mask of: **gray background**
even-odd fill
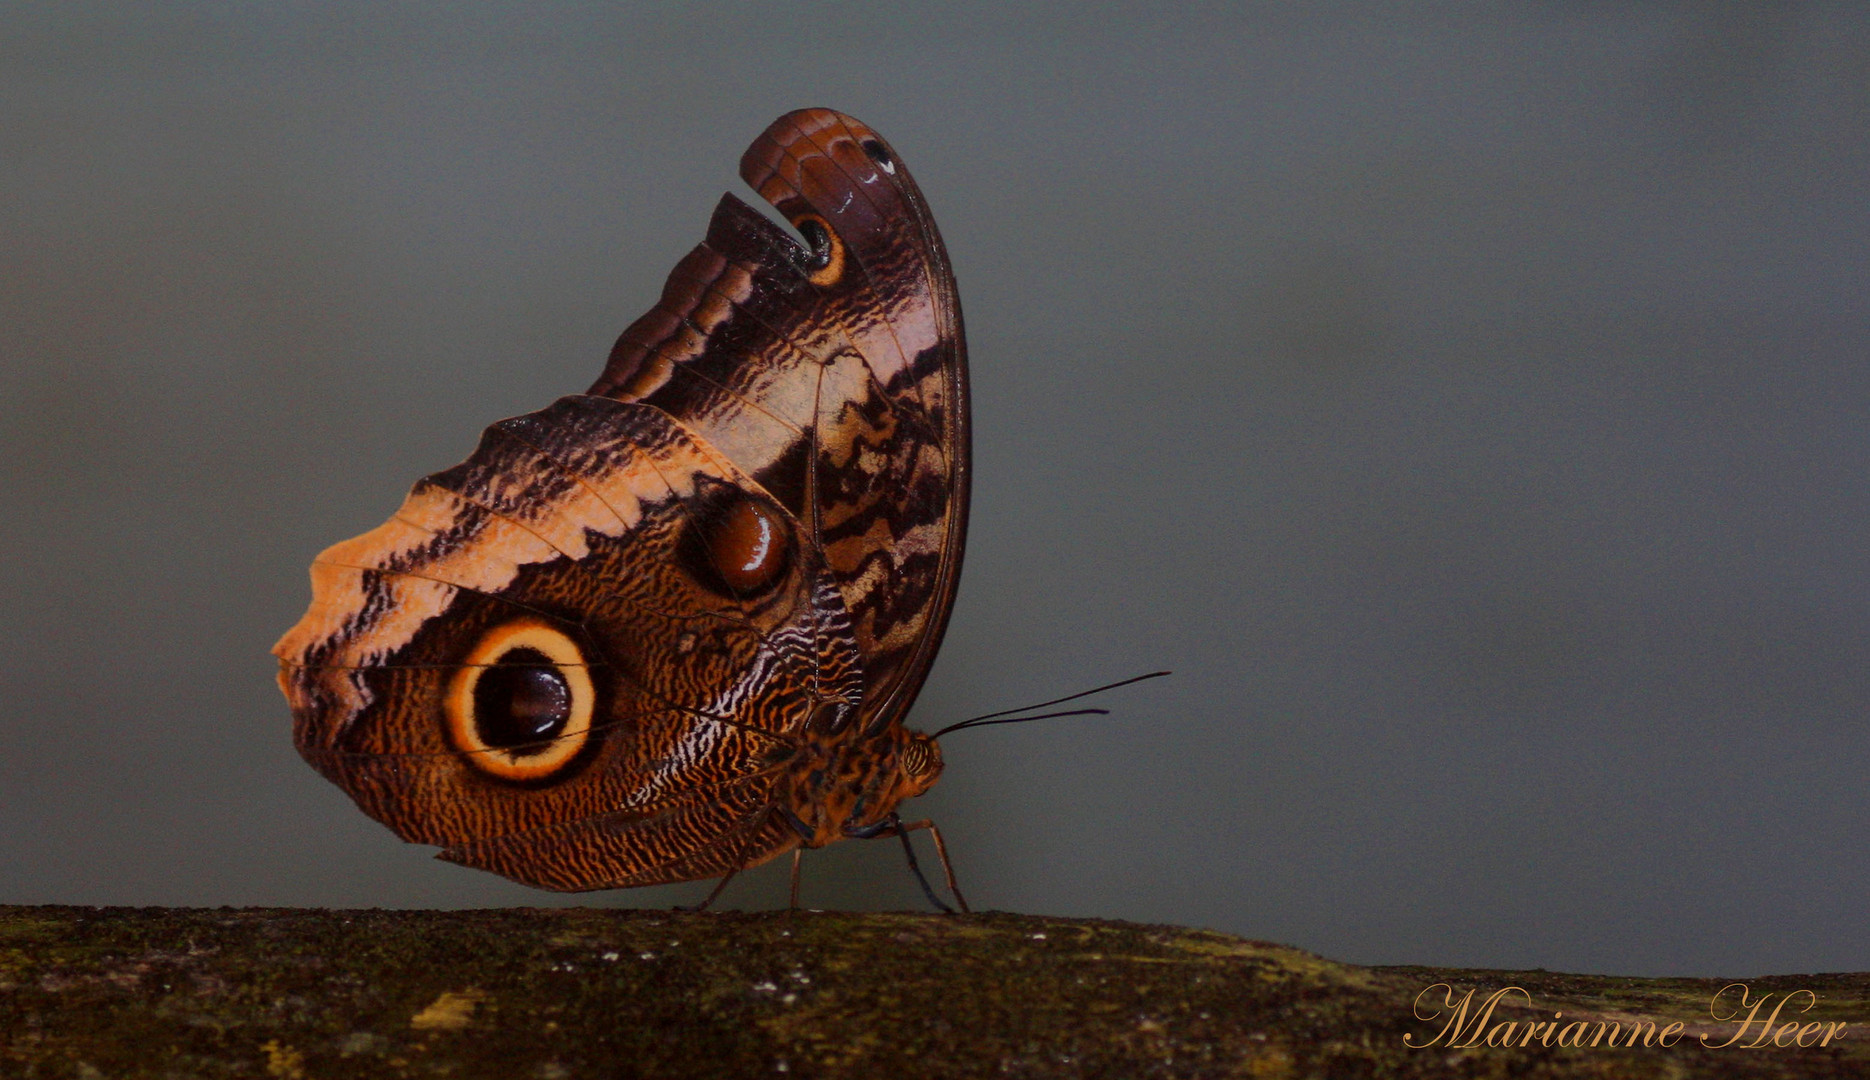
[[[1115,716],[955,735],[943,784],[916,806],[945,825],[964,885],[981,907],[1206,925],[1356,960],[1708,975],[1870,968],[1866,595],[1870,26],[1860,6],[1549,5],[1289,15],[1032,8],[897,12],[894,5],[711,5],[658,16],[566,7],[179,5],[135,14],[66,5],[0,8],[0,610],[0,902],[446,906],[560,902],[401,845],[295,758],[267,649],[304,608],[311,555],[384,519],[413,478],[464,457],[484,425],[582,388],[703,227],[745,144],[781,111],[824,103],[857,114],[890,137],[927,192],[954,253],[974,358],[978,474],[966,574],[948,642],[913,719],[922,729],[1163,666],[1176,677],[1111,695]],[[809,859],[808,904],[919,907],[893,845],[847,843]],[[783,903],[777,864],[728,892],[728,907]],[[697,885],[563,900],[659,906],[700,896]]]

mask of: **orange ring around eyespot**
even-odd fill
[[[450,740],[477,768],[501,779],[521,781],[542,779],[561,768],[579,753],[588,738],[596,698],[582,651],[569,636],[541,620],[526,618],[499,625],[486,632],[453,675],[443,704]],[[570,715],[562,732],[544,750],[524,755],[487,745],[480,737],[475,720],[474,692],[480,678],[502,655],[519,648],[532,649],[548,657],[571,691]]]
[[[824,218],[816,214],[803,214],[793,224],[803,233],[806,222],[814,223],[823,230],[829,250],[826,264],[810,273],[807,278],[813,285],[824,287],[835,283],[842,277],[845,267],[845,248],[842,241]]]

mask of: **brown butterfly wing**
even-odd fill
[[[820,109],[795,112],[777,120],[745,153],[740,174],[814,244],[806,253],[781,230],[733,196],[723,197],[704,241],[671,274],[661,302],[623,333],[592,392],[655,404],[689,424],[745,468],[807,524],[842,592],[864,657],[866,730],[879,732],[907,712],[939,647],[959,579],[968,502],[969,429],[964,337],[958,300],[944,245],[914,181],[882,137],[851,117]]]
[[[703,244],[676,266],[659,305],[627,330],[593,392],[493,426],[467,462],[420,482],[391,522],[318,557],[311,611],[275,648],[302,755],[405,839],[445,846],[444,857],[552,889],[586,889],[698,879],[768,859],[800,841],[774,810],[779,771],[813,712],[827,702],[860,702],[866,731],[883,731],[906,711],[938,645],[958,575],[967,490],[966,388],[959,313],[944,252],[918,192],[885,143],[856,121],[816,109],[783,117],[749,151],[741,171],[815,243],[809,252],[735,198],[724,198]],[[547,742],[482,745],[473,716],[482,688],[509,677],[522,654],[551,672],[571,721]],[[722,506],[754,505],[788,548],[770,579],[741,590],[696,540]]]
[[[798,545],[771,586],[743,598],[717,586],[688,543],[697,513],[721,492],[762,498],[758,484],[658,409],[600,398],[570,397],[540,412],[495,424],[466,463],[421,481],[388,524],[320,554],[313,567],[314,607],[279,644],[282,686],[295,707],[296,740],[305,758],[405,839],[448,846],[445,856],[549,888],[592,888],[661,880],[725,835],[758,828],[743,807],[771,801],[776,753],[823,696],[859,692],[859,660],[834,589],[810,545]],[[588,676],[588,733],[562,764],[537,778],[487,768],[499,749],[467,750],[452,733],[451,694],[477,645],[516,629],[534,639],[562,640]]]

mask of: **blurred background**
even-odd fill
[[[659,15],[592,5],[177,5],[0,7],[0,828],[0,902],[158,905],[665,905],[699,899],[707,885],[561,897],[432,860],[366,818],[295,756],[268,648],[305,608],[311,555],[386,518],[414,478],[463,458],[487,423],[582,389],[703,228],[745,145],[780,112],[828,104],[877,126],[918,177],[952,249],[973,353],[977,475],[967,568],[948,641],[912,719],[923,729],[1162,667],[1176,676],[1109,694],[1114,715],[956,734],[942,785],[910,809],[940,821],[976,907],[1208,926],[1356,961],[1722,976],[1870,969],[1870,724],[1870,442],[1870,16],[1858,5],[1524,5],[1395,9],[1083,7],[693,4]],[[895,845],[847,842],[807,859],[810,907],[924,908]],[[732,885],[725,907],[783,905],[783,860]]]

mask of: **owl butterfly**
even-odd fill
[[[807,246],[730,194],[721,198],[703,242],[676,265],[656,306],[626,329],[590,390],[489,427],[467,461],[419,481],[389,522],[316,557],[311,608],[274,648],[301,756],[404,840],[443,847],[439,857],[554,891],[617,888],[723,877],[790,851],[795,852],[848,837],[907,836],[929,824],[899,820],[897,805],[930,789],[943,768],[936,740],[902,726],[944,635],[961,567],[969,481],[968,391],[961,315],[946,252],[920,191],[888,143],[856,119],[818,108],[781,116],[743,155],[739,174],[793,225]]]

